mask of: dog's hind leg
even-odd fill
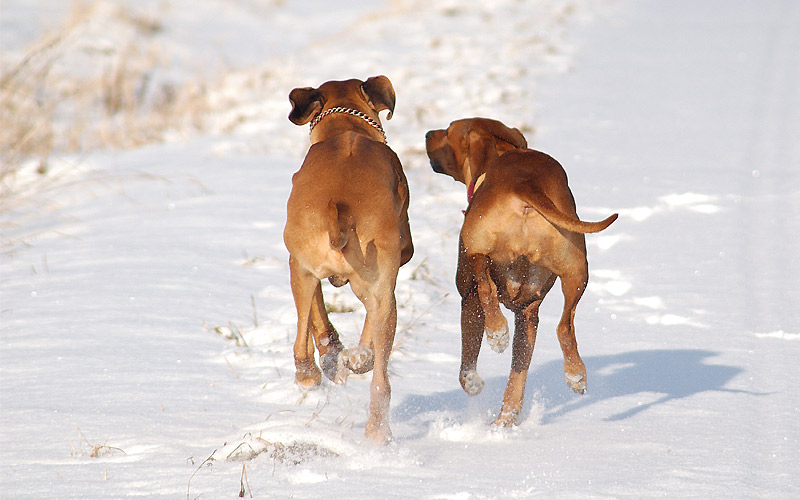
[[[456,285],[461,297],[461,364],[459,374],[459,382],[466,393],[472,397],[478,394],[484,389],[484,382],[477,372],[477,362],[480,351],[485,325],[485,316],[478,292],[474,266],[466,253],[462,242],[460,240],[458,263],[456,275]]]
[[[321,383],[321,373],[314,360],[315,347],[313,338],[310,334],[311,326],[310,320],[312,305],[315,293],[319,284],[319,280],[306,270],[302,268],[296,259],[291,256],[289,260],[292,292],[298,316],[297,333],[294,345],[294,355],[296,370],[295,382],[303,389],[313,388]]]
[[[564,309],[557,330],[557,334],[564,358],[564,371],[567,384],[575,393],[585,394],[587,387],[587,378],[585,366],[578,352],[574,323],[576,307],[586,287],[588,279],[588,270],[584,267],[583,272],[566,276],[560,276],[564,298]]]
[[[388,420],[391,392],[388,374],[388,362],[392,350],[396,325],[396,305],[393,291],[386,300],[375,308],[379,313],[376,319],[376,330],[373,334],[374,368],[370,388],[370,404],[369,417],[365,431],[366,436],[373,441],[382,444],[388,442],[392,436]]]
[[[338,384],[346,383],[348,371],[342,362],[340,354],[343,349],[338,333],[328,318],[322,294],[321,283],[318,283],[313,297],[310,312],[310,324],[315,343],[320,356],[320,363],[322,371],[327,378]]]
[[[372,336],[374,328],[369,327],[370,319],[370,311],[375,303],[375,290],[382,290],[378,270],[382,268],[378,263],[378,249],[374,242],[369,242],[362,254],[356,246],[350,247],[349,260],[357,271],[350,281],[351,289],[365,307],[367,311],[367,315],[358,346],[345,349],[342,353],[345,366],[355,373],[362,374],[372,370],[374,365],[373,340]],[[389,290],[382,293],[393,293],[396,274]],[[379,293],[378,297],[382,297]]]
[[[396,277],[387,277],[377,283],[362,283],[358,280],[351,280],[352,289],[362,301],[367,312],[360,347],[364,347],[368,344],[372,346],[371,353],[373,354],[372,379],[370,386],[370,396],[369,415],[365,431],[366,437],[376,443],[385,444],[392,438],[388,420],[391,391],[388,374],[388,362],[392,351],[397,321],[396,301],[394,293]]]
[[[488,343],[495,352],[502,353],[507,347],[509,343],[509,331],[507,322],[500,308],[497,287],[491,276],[490,269],[490,258],[485,255],[476,254],[470,257],[470,264],[473,268],[477,283],[477,291],[484,314],[485,322],[485,330]]]
[[[530,364],[535,342],[539,320],[538,313],[542,300],[536,300],[522,310],[515,312],[515,330],[512,351],[512,362],[510,374],[503,398],[503,404],[499,415],[495,422],[495,425],[508,427],[516,424],[518,416],[522,408],[527,375]]]
[[[472,289],[462,298],[461,317],[462,346],[461,365],[459,375],[459,382],[466,393],[471,396],[479,394],[484,387],[484,382],[477,372],[477,361],[484,331],[484,314],[476,289]]]

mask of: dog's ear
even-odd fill
[[[467,155],[466,159],[469,163],[469,168],[474,179],[477,171],[483,171],[488,163],[499,156],[496,150],[496,140],[493,134],[487,134],[485,131],[472,129],[467,134],[465,138]]]
[[[511,128],[505,127],[506,134],[502,135],[495,135],[502,140],[510,143],[519,149],[527,149],[528,146],[525,138],[520,131],[516,128]]]
[[[289,99],[292,105],[292,109],[288,117],[290,121],[298,125],[303,125],[311,121],[321,110],[324,104],[323,96],[318,90],[310,87],[296,88],[291,91],[289,95]]]
[[[481,128],[485,129],[490,134],[496,138],[509,144],[519,149],[523,149],[527,148],[527,141],[519,130],[515,128],[511,128],[498,121],[486,119],[479,122]]]
[[[384,110],[388,110],[387,119],[391,119],[395,106],[396,96],[392,85],[389,79],[384,75],[367,78],[369,79],[360,86],[367,99],[369,105],[377,112]]]

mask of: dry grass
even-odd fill
[[[260,456],[265,456],[273,462],[273,475],[278,464],[283,464],[289,466],[296,466],[315,459],[324,458],[339,457],[337,453],[314,443],[302,441],[292,441],[288,443],[268,441],[257,435],[254,441],[241,443],[226,455],[224,460],[228,462],[243,462],[240,478],[238,497],[243,498],[246,494],[253,499],[253,494],[249,484],[245,462],[250,461]],[[192,473],[187,482],[187,500],[192,498],[191,493],[192,480],[204,468],[209,468],[220,459],[216,457],[218,449],[215,449]],[[189,460],[193,465],[195,460],[190,456]],[[200,498],[200,494],[193,498]]]
[[[6,62],[0,68],[0,157],[0,199],[7,199],[19,192],[19,184],[34,181],[27,171],[35,170],[41,177],[48,173],[48,161],[54,153],[78,153],[101,149],[127,148],[162,141],[166,132],[180,123],[194,123],[204,111],[204,90],[201,84],[157,82],[156,72],[170,62],[161,60],[156,37],[162,29],[158,20],[133,13],[121,6],[75,2],[70,16],[59,29],[36,42],[16,61]]]
[[[240,444],[226,456],[225,461],[249,461],[261,455],[265,455],[276,464],[280,463],[295,466],[320,457],[325,458],[339,456],[335,452],[314,443],[299,441],[294,441],[287,443],[269,441],[256,436],[257,446],[244,442]]]
[[[37,91],[43,81],[47,81],[53,64],[49,54],[63,42],[63,37],[59,34],[44,41],[35,47],[13,68],[8,73],[4,70],[0,79],[0,121],[3,125],[0,129],[0,197],[5,197],[10,186],[11,178],[24,160],[33,157],[39,161],[38,170],[40,174],[45,174],[47,161],[53,146],[52,116],[55,106],[55,102],[45,102],[38,98]]]
[[[106,455],[113,456],[115,452],[125,455],[127,454],[122,449],[108,445],[108,438],[102,444],[98,443],[93,443],[88,440],[82,432],[80,428],[78,428],[79,437],[77,446],[71,440],[71,457],[81,457],[88,456],[92,458],[98,458]],[[89,447],[88,451],[84,449],[84,443]]]

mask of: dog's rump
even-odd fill
[[[592,222],[580,220],[575,212],[575,202],[569,189],[566,173],[558,161],[545,153],[529,149],[508,152],[496,160],[489,171],[486,180],[510,188],[511,193],[520,200],[523,211],[535,210],[550,223],[560,228],[577,233],[595,233],[603,230],[617,219],[617,213],[599,222]],[[526,180],[520,181],[520,175]]]

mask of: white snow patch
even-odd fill
[[[691,208],[700,205],[709,205],[711,201],[716,201],[719,197],[699,193],[687,192],[688,193],[664,195],[658,199],[670,208],[680,208],[684,207]]]
[[[463,492],[459,492],[444,494],[440,494],[429,497],[434,500],[468,500],[473,496],[468,492],[461,491]]]
[[[318,484],[329,480],[328,474],[318,473],[306,468],[301,469],[301,470],[289,473],[287,477],[287,482],[294,485],[313,484]],[[339,477],[334,475],[334,479]]]
[[[649,218],[659,211],[656,208],[641,206],[640,207],[628,208],[629,209],[624,208],[617,210],[621,217],[627,217],[632,219],[637,222],[641,222]]]
[[[640,206],[629,208],[622,208],[617,211],[621,217],[629,218],[636,222],[642,222],[656,215],[662,215],[671,212],[685,210],[706,215],[712,215],[721,212],[723,209],[718,202],[720,198],[718,196],[687,192],[689,193],[670,194],[658,197],[658,202],[652,206]]]
[[[450,416],[441,416],[432,423],[428,435],[431,437],[446,441],[464,443],[479,443],[503,441],[508,438],[508,435],[515,432],[516,428],[507,429],[494,427],[490,425],[485,420],[472,420],[462,423],[455,421]]]
[[[705,328],[708,326],[690,318],[674,314],[664,314],[662,315],[650,315],[646,317],[647,324],[653,325],[676,326],[683,326],[687,325],[701,328]]]
[[[771,338],[784,340],[791,341],[796,341],[800,340],[800,333],[788,333],[781,330],[776,331],[768,333],[755,333],[756,337],[761,338]]]
[[[638,297],[633,299],[634,304],[652,309],[665,309],[666,305],[661,297],[655,296],[650,297]]]
[[[626,234],[621,233],[619,234],[605,235],[601,234],[586,240],[588,245],[593,246],[603,251],[608,250],[623,242],[632,240],[632,237]]]

